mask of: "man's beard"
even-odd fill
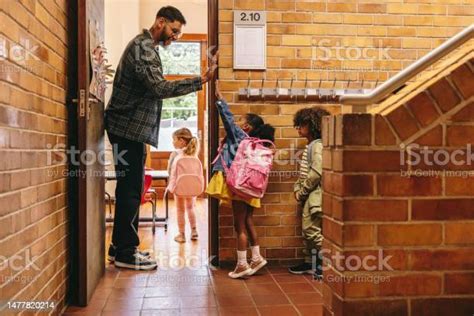
[[[163,32],[160,37],[159,41],[159,45],[165,48],[164,43],[168,41],[171,37],[167,35]]]

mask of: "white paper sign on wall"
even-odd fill
[[[234,52],[233,68],[241,70],[266,70],[266,39],[267,35],[266,26],[266,11],[234,11]]]

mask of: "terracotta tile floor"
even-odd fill
[[[170,218],[167,234],[162,227],[158,227],[154,237],[151,232],[151,227],[145,224],[140,227],[141,249],[151,249],[158,259],[159,267],[156,271],[140,272],[115,268],[113,264],[107,263],[105,275],[98,286],[89,305],[85,308],[69,307],[64,315],[229,315],[270,315],[274,316],[295,315],[322,315],[322,300],[319,282],[315,281],[309,276],[291,276],[284,267],[264,268],[261,272],[245,280],[234,280],[227,277],[228,269],[211,269],[205,263],[207,244],[207,213],[206,200],[198,202],[197,214],[200,237],[199,241],[177,244],[173,239],[177,232],[176,222],[173,210],[173,203],[170,203]],[[111,227],[107,227],[106,244],[110,242]],[[143,215],[150,211],[146,208]]]

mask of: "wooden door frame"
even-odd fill
[[[85,278],[87,274],[87,237],[82,234],[80,228],[87,224],[87,219],[84,213],[84,208],[87,207],[87,190],[83,181],[78,178],[78,194],[79,198],[78,213],[78,259],[80,263],[78,272],[79,274],[79,278]],[[78,71],[77,94],[76,98],[79,99],[79,90],[84,89],[88,99],[89,94],[89,86],[80,87],[81,79],[89,78],[89,70],[79,66],[89,62],[87,61],[88,55],[80,53],[79,48],[81,44],[79,41],[80,38],[88,38],[87,33],[87,27],[78,27]],[[78,119],[78,149],[85,148],[87,140],[82,137],[86,128],[86,125],[83,120]],[[86,306],[88,302],[87,295],[87,286],[80,282],[78,284],[78,294],[79,300],[77,303],[81,306]],[[78,7],[77,16],[85,15],[87,18],[87,0],[78,0]],[[85,165],[80,164],[79,168],[82,173],[86,171]],[[88,105],[88,102],[86,102],[86,109]],[[87,43],[81,43],[86,45],[88,47]]]
[[[212,158],[216,156],[219,142],[219,133],[218,113],[216,108],[214,105],[216,101],[215,90],[215,81],[210,81],[208,88],[208,170],[208,177],[210,180],[212,169]],[[219,266],[219,230],[218,207],[218,200],[213,198],[209,198],[208,208],[209,220],[209,246],[208,244],[209,251],[210,263],[216,266]],[[218,12],[218,0],[208,0],[208,51],[214,51],[214,49],[218,47],[218,29],[219,25]]]
[[[77,1],[70,1],[68,8],[68,28],[69,32],[68,43],[68,87],[66,104],[68,109],[68,148],[74,147],[77,148],[78,144],[78,131],[77,106],[72,100],[77,97],[77,60],[78,56],[77,51],[77,42],[78,34],[77,15],[78,5]],[[79,293],[78,286],[79,253],[78,244],[78,229],[77,224],[79,219],[78,212],[79,201],[78,190],[78,180],[74,177],[68,177],[68,186],[69,230],[69,267],[67,292],[67,296],[66,300],[68,304],[74,305],[78,304],[77,298]],[[68,161],[68,170],[77,175],[78,166]]]
[[[82,150],[87,149],[88,139],[87,140],[89,101],[89,82],[91,74],[89,48],[89,11],[90,0],[71,0],[68,6],[69,22],[68,41],[69,45],[68,56],[68,93],[67,97],[68,115],[68,147]],[[104,254],[99,259],[100,270],[95,279],[91,279],[92,272],[88,267],[88,249],[89,244],[87,231],[88,221],[87,211],[88,207],[87,198],[88,185],[85,180],[87,175],[87,166],[82,163],[78,166],[69,162],[68,192],[69,222],[70,261],[67,300],[68,304],[73,305],[86,306],[91,298],[94,289],[105,270],[105,259],[104,246],[105,232],[97,231],[99,235],[103,235],[103,239],[98,242],[99,252]],[[84,103],[85,115],[79,119],[79,93],[82,89],[85,93]],[[98,177],[98,187],[97,198],[104,197],[105,183],[103,177]],[[98,102],[91,106],[99,106],[103,108],[103,102]],[[104,209],[99,206],[99,211],[105,214]],[[98,171],[103,172],[103,165]],[[80,67],[86,64],[90,67]],[[105,228],[105,218],[102,226]]]

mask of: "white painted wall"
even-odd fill
[[[139,23],[140,11],[140,0],[105,0],[105,46],[107,49],[107,57],[110,64],[116,69],[124,49],[131,39],[139,33],[140,29]],[[105,145],[108,150],[106,152],[106,160],[113,163],[113,158],[110,142],[106,139]],[[106,182],[105,190],[113,196],[115,195],[115,190],[116,182]],[[112,87],[110,84],[106,90],[105,99],[106,106],[111,96]],[[105,167],[108,170],[114,170],[113,164]],[[108,205],[107,210],[108,213]]]
[[[161,7],[169,5],[176,7],[182,12],[187,22],[186,26],[182,28],[185,33],[194,33],[207,34],[207,0],[140,0],[140,28],[149,28],[155,19],[156,14]]]
[[[140,0],[105,0],[105,46],[108,51],[107,56],[114,69],[116,68],[125,47],[133,37],[137,35],[140,31]],[[111,88],[108,88],[106,95],[106,102],[109,98],[111,93]]]

